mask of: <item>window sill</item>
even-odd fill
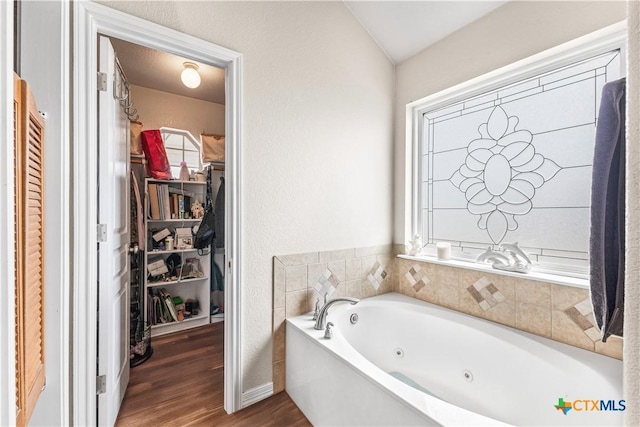
[[[402,255],[402,254],[397,257],[404,259],[435,264],[472,270],[507,276],[556,284],[585,289],[589,289],[589,280],[585,278],[579,278],[539,272],[534,270],[528,273],[521,273],[505,271],[492,268],[489,264],[485,264],[453,259],[447,260],[442,260],[433,256],[423,255],[418,256]]]

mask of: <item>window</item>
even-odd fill
[[[171,167],[172,177],[180,177],[180,170],[182,161],[186,162],[187,166],[190,171],[195,170],[202,170],[202,160],[200,143],[193,136],[189,131],[164,127],[160,129],[166,152]]]
[[[568,53],[537,67],[535,63],[517,71],[520,75],[516,80],[505,72],[504,76],[489,83],[471,85],[448,96],[436,95],[436,102],[422,101],[415,110],[414,155],[414,231],[421,235],[426,254],[433,250],[437,241],[451,242],[453,257],[473,260],[490,246],[496,248],[502,243],[517,242],[540,270],[578,276],[588,273],[588,258],[591,170],[600,94],[605,83],[620,78],[624,69],[621,48],[598,49],[572,58]]]

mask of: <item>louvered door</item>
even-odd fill
[[[16,226],[16,350],[17,420],[19,425],[27,424],[45,382],[44,309],[44,254],[43,163],[44,123],[28,85],[24,80],[14,77],[15,91],[14,99],[15,151],[16,214],[15,222]]]

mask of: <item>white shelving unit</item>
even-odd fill
[[[171,194],[189,195],[192,203],[196,198],[204,205],[206,194],[206,182],[167,180],[159,180],[147,178],[145,182],[145,234],[147,242],[144,260],[144,274],[145,321],[150,322],[148,308],[150,293],[163,288],[173,297],[180,296],[184,302],[190,299],[197,300],[199,305],[198,314],[180,321],[165,323],[151,324],[151,335],[156,336],[205,325],[211,322],[210,313],[210,254],[199,255],[197,249],[187,248],[188,249],[154,250],[154,240],[152,235],[167,228],[173,237],[177,228],[190,228],[200,223],[201,219],[172,217],[164,219],[151,219],[151,201],[149,188],[150,184],[161,185],[167,185],[171,190]],[[162,280],[155,281],[151,280],[148,269],[149,260],[156,261],[161,258],[165,261],[174,254],[178,255],[183,266],[187,259],[195,258],[199,259],[200,268],[203,273],[203,277],[189,278],[170,277],[166,275]],[[169,212],[173,217],[181,215],[172,208],[174,200],[169,200],[170,205]],[[185,204],[184,211],[190,216],[190,207]]]

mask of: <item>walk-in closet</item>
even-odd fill
[[[121,373],[121,382],[125,387],[116,425],[153,424],[154,417],[167,418],[161,409],[171,400],[173,407],[186,408],[203,404],[195,396],[205,396],[207,407],[223,407],[223,337],[225,310],[225,161],[224,140],[225,118],[225,71],[219,68],[114,38],[101,37],[100,46],[113,53],[105,81],[114,81],[107,92],[112,92],[113,100],[107,101],[117,105],[115,134],[126,132],[129,146],[129,184],[127,217],[129,221],[130,250],[128,310],[112,310],[109,316],[128,315],[128,322],[120,318],[120,325],[128,324],[129,374]],[[100,127],[112,126],[113,120],[104,120],[100,111]],[[197,420],[198,412],[191,411],[190,420]]]

